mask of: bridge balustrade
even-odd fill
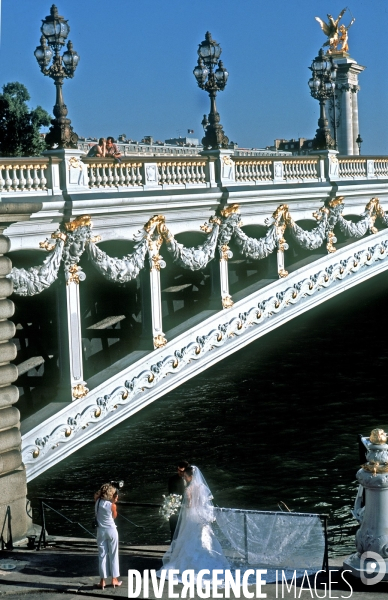
[[[266,184],[287,184],[310,183],[328,181],[381,179],[388,177],[388,157],[345,157],[334,154],[327,155],[284,157],[275,156],[261,157],[231,156],[227,165],[231,172],[226,181],[221,174],[226,164],[216,159],[205,152],[197,156],[139,156],[133,157],[123,156],[120,163],[112,158],[88,158],[79,151],[74,151],[78,156],[71,157],[71,150],[67,161],[51,152],[49,156],[36,157],[0,158],[0,196],[6,199],[10,197],[34,195],[57,195],[68,188],[64,174],[69,170],[72,175],[72,191],[85,194],[89,191],[104,191],[109,192],[129,190],[200,188],[223,186],[230,187],[242,185],[259,186]],[[82,184],[77,174],[84,167],[85,171]]]
[[[179,186],[183,187],[198,186],[205,187],[209,185],[209,178],[206,171],[207,161],[199,157],[175,157],[169,160],[160,157],[145,159],[122,157],[119,162],[112,159],[98,159],[85,157],[83,161],[87,166],[89,188],[93,189],[97,188],[108,189],[117,188],[152,187],[159,186],[163,188],[171,186]]]
[[[47,192],[49,159],[43,157],[35,158],[0,158],[0,193],[5,192],[19,192],[27,194],[31,192]]]

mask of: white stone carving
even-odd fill
[[[122,259],[111,257],[103,251],[93,242],[89,240],[86,247],[89,257],[94,267],[108,280],[120,283],[124,283],[136,278],[140,271],[144,266],[145,259],[148,249],[146,235],[135,247],[135,251],[130,255],[124,256]]]
[[[13,281],[13,292],[22,296],[31,296],[40,293],[47,288],[57,279],[63,251],[64,247],[64,243],[62,239],[57,239],[55,247],[44,260],[42,266],[32,267],[28,269],[20,268],[20,269],[13,267],[10,273],[6,277]]]
[[[321,246],[325,238],[329,241],[328,250],[335,251],[332,245],[336,240],[333,232],[334,226],[338,223],[340,228],[348,237],[360,238],[368,232],[375,233],[374,223],[377,215],[372,200],[362,214],[360,222],[354,223],[341,217],[345,205],[341,202],[333,205],[329,202],[315,215],[320,224],[311,231],[305,231],[291,219],[286,205],[282,205],[265,222],[268,228],[266,235],[258,239],[247,236],[242,230],[238,208],[226,216],[210,218],[212,228],[204,244],[197,247],[188,248],[177,242],[164,223],[161,234],[156,220],[149,229],[147,225],[134,237],[137,241],[134,252],[120,259],[111,257],[97,246],[91,237],[91,226],[90,217],[80,217],[75,228],[68,228],[68,224],[53,237],[61,236],[67,241],[57,240],[57,247],[44,262],[41,267],[33,267],[27,270],[14,268],[8,276],[14,283],[14,293],[21,295],[34,295],[46,288],[56,279],[61,258],[64,263],[64,267],[67,281],[82,281],[86,277],[78,264],[81,256],[86,248],[93,265],[107,279],[114,282],[123,283],[135,278],[144,266],[145,258],[150,249],[150,242],[157,227],[157,236],[161,235],[174,261],[184,268],[194,271],[204,268],[214,257],[217,244],[220,251],[222,247],[227,246],[233,236],[241,253],[247,258],[258,260],[265,258],[277,248],[283,253],[288,247],[283,237],[285,227],[290,229],[293,237],[303,248],[313,250]],[[388,217],[381,208],[377,216],[388,226]],[[166,264],[155,255],[159,267],[163,268]],[[205,224],[205,230],[210,230],[210,225]]]
[[[179,243],[173,237],[165,239],[168,251],[172,254],[174,262],[175,262],[182,267],[194,271],[204,268],[214,257],[217,244],[219,230],[219,226],[217,223],[213,223],[213,229],[209,234],[204,244],[197,247],[188,248]]]
[[[257,239],[247,236],[240,228],[236,228],[234,232],[234,239],[238,246],[240,251],[245,257],[257,260],[265,258],[274,251],[277,246],[277,232],[276,228],[273,224],[269,229],[267,233],[263,238]]]
[[[145,185],[147,186],[151,186],[153,187],[158,185],[158,168],[156,163],[145,163],[144,167],[145,175]]]

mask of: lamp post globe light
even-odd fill
[[[325,55],[323,49],[320,49],[318,56],[313,59],[312,64],[309,68],[312,72],[312,76],[309,80],[308,83],[312,97],[319,100],[320,108],[320,116],[318,122],[318,128],[316,131],[316,135],[313,141],[313,149],[320,150],[336,149],[336,140],[332,138],[326,113],[326,102],[329,98],[333,98],[334,102],[334,110],[335,108],[335,83],[337,66],[334,63],[332,58]],[[336,132],[336,124],[333,126]],[[336,119],[334,114],[334,120]]]
[[[200,43],[198,49],[198,63],[193,72],[199,87],[209,93],[211,104],[210,112],[207,118],[205,114],[202,123],[205,133],[202,143],[205,149],[209,148],[213,149],[226,148],[230,140],[226,136],[220,123],[220,117],[216,107],[216,96],[218,91],[222,91],[225,88],[229,74],[219,59],[222,51],[220,46],[216,41],[212,39],[211,33],[207,32],[205,36],[205,40]]]
[[[78,136],[72,129],[71,122],[67,117],[68,111],[63,99],[62,88],[64,79],[73,77],[80,58],[76,51],[74,51],[72,41],[68,42],[66,50],[61,57],[60,52],[70,31],[70,27],[65,19],[59,15],[57,7],[52,5],[49,16],[42,20],[40,45],[35,50],[34,54],[43,74],[53,79],[56,87],[56,102],[53,111],[55,118],[51,121],[52,125],[45,139],[48,147],[69,148],[77,148]]]

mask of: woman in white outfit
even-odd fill
[[[108,483],[102,485],[100,489],[95,495],[95,515],[97,523],[97,541],[99,560],[99,574],[101,579],[98,587],[104,589],[106,584],[105,579],[111,575],[113,587],[120,586],[123,582],[118,580],[119,574],[118,543],[118,535],[116,526],[114,520],[117,516],[117,510],[116,503],[118,499],[118,494],[115,487]]]
[[[194,466],[185,468],[184,477],[187,484],[183,499],[176,530],[170,547],[163,557],[163,568],[156,574],[161,577],[162,571],[166,571],[166,579],[170,579],[170,570],[179,570],[179,575],[173,574],[173,578],[178,581],[182,581],[182,573],[186,570],[194,570],[195,581],[200,570],[206,569],[210,570],[210,575],[204,578],[211,579],[211,571],[218,569],[224,572],[230,568],[229,562],[224,555],[221,546],[212,529],[212,523],[215,519],[211,492],[202,474],[198,468]]]

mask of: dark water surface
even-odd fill
[[[166,489],[166,482],[178,459],[185,458],[201,468],[219,506],[263,510],[278,510],[278,503],[283,500],[292,511],[329,513],[332,538],[331,554],[352,553],[355,522],[349,515],[357,488],[355,474],[359,467],[357,433],[368,435],[373,427],[388,428],[386,380],[388,371],[387,325],[388,274],[382,274],[295,319],[224,360],[175,390],[52,468],[29,484],[29,497],[52,496],[67,498],[91,498],[95,490],[106,480],[120,477],[126,481],[122,499],[137,502],[161,502]],[[119,517],[118,524],[120,539],[133,543],[155,544],[169,542],[168,528],[152,508],[135,509],[127,507],[121,510],[124,517],[133,521],[138,528]],[[60,520],[54,513],[49,513],[47,527],[50,533],[83,536],[82,531]],[[93,510],[92,506],[66,508],[61,503],[53,505],[89,527]]]

